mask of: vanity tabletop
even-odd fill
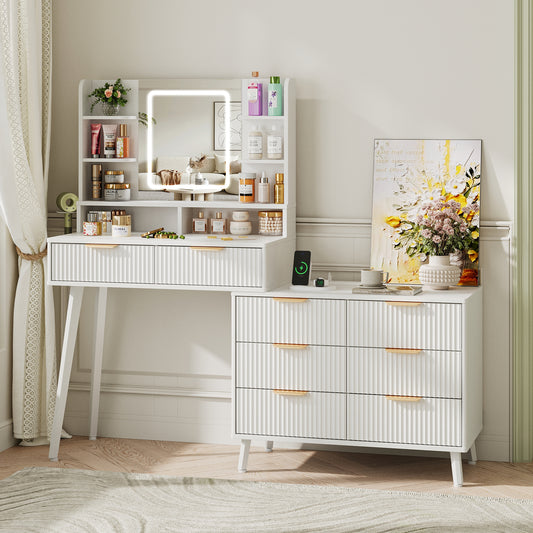
[[[241,236],[226,234],[228,235],[208,235],[188,234],[182,239],[178,238],[174,239],[146,238],[141,237],[141,233],[132,233],[130,237],[114,237],[110,235],[92,236],[86,236],[80,233],[72,233],[48,238],[49,243],[65,244],[106,245],[115,245],[168,246],[199,247],[212,247],[263,248],[284,238],[281,236],[276,236],[272,237],[259,235],[251,235]]]
[[[304,299],[315,298],[354,300],[361,300],[423,302],[462,303],[473,297],[481,297],[482,287],[451,287],[447,290],[425,290],[415,295],[410,295],[396,292],[392,293],[387,292],[370,294],[362,293],[353,293],[352,289],[361,287],[358,282],[343,282],[334,282],[329,286],[325,287],[303,286],[283,286],[271,291],[256,291],[254,296],[260,296],[280,298],[300,298]],[[250,291],[243,292],[233,291],[234,296],[251,296]],[[405,285],[391,285],[391,287],[405,286]]]

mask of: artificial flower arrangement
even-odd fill
[[[394,205],[399,214],[386,217],[386,223],[395,230],[394,249],[401,249],[410,257],[417,257],[424,262],[429,255],[439,255],[458,254],[467,257],[471,263],[476,263],[479,256],[479,206],[480,176],[479,165],[465,169],[458,165],[455,176],[444,182],[425,177],[422,190],[416,191],[408,190],[403,185],[395,194],[401,202]]]
[[[119,78],[113,83],[106,82],[104,86],[93,90],[88,96],[89,98],[93,97],[94,99],[91,106],[91,113],[95,105],[99,103],[106,104],[114,107],[119,106],[123,107],[128,101],[126,97],[130,89],[125,87],[124,86],[120,78]]]

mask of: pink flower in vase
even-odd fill
[[[116,93],[116,97],[119,98],[121,97],[121,92],[117,90]]]
[[[107,89],[104,94],[106,98],[110,98],[112,95],[112,89]]]

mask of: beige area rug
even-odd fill
[[[27,468],[0,482],[0,532],[35,533],[122,532],[126,533],[203,532],[479,532],[533,532],[533,501],[440,495],[318,486],[282,484],[100,472],[53,468]]]

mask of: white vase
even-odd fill
[[[459,282],[461,275],[461,269],[454,265],[450,265],[450,256],[429,256],[429,263],[421,266],[419,270],[419,279],[423,286],[428,289],[445,290],[451,286],[455,286]]]

